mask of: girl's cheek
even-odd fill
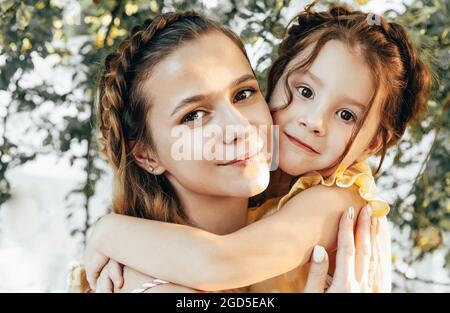
[[[333,129],[335,130],[331,129],[331,133],[329,135],[329,141],[330,145],[333,145],[333,149],[338,155],[342,154],[351,136],[351,131],[348,131],[348,129],[337,128]]]
[[[285,122],[283,118],[285,114],[284,110],[277,110],[279,111],[275,111],[272,116],[273,116],[273,120],[274,124],[280,126],[278,127],[283,128]]]

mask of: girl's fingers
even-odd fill
[[[351,286],[355,279],[355,247],[353,229],[355,214],[353,207],[351,207],[342,215],[339,226],[336,260],[336,267],[333,282],[333,290],[343,290],[340,292],[348,291],[347,289]]]
[[[112,293],[113,287],[113,285],[111,280],[109,277],[109,273],[108,266],[106,266],[102,271],[97,281],[97,287],[95,291],[97,293]]]
[[[124,280],[123,279],[123,269],[122,265],[115,261],[111,259],[110,259],[108,263],[109,278],[111,279],[114,285],[114,287],[119,289],[122,288]]]
[[[314,248],[310,266],[307,280],[304,291],[306,293],[323,293],[327,277],[329,264],[327,252],[325,250],[322,246],[317,245]]]
[[[362,286],[367,286],[368,277],[370,264],[370,260],[372,252],[370,228],[372,211],[370,205],[367,205],[360,211],[357,223],[355,239],[356,243],[356,266],[355,271],[356,279],[360,284]]]
[[[87,248],[84,258],[85,269],[86,273],[86,277],[91,289],[94,290],[96,289],[96,283],[98,279],[103,268],[108,264],[109,258],[98,252],[94,249]]]

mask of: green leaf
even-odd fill
[[[16,19],[19,25],[19,28],[22,30],[26,28],[29,24],[31,20],[32,16],[31,12],[26,5],[22,2],[19,7],[16,13]]]
[[[1,12],[5,12],[9,10],[16,2],[15,0],[1,0],[0,5],[0,10]]]

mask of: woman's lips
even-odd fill
[[[286,133],[284,133],[291,142],[295,145],[301,148],[305,151],[316,154],[321,154],[307,144],[303,142],[297,138],[289,135]]]
[[[256,156],[260,154],[261,150],[260,150],[253,154],[248,154],[244,156],[241,158],[237,158],[228,162],[219,164],[221,166],[235,165],[240,166],[245,166],[254,159],[255,159]]]

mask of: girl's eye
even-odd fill
[[[297,88],[301,95],[305,98],[309,99],[313,98],[314,94],[314,93],[311,88],[305,86],[301,86]]]
[[[199,110],[188,113],[186,116],[183,117],[182,122],[183,123],[193,122],[193,121],[201,119],[207,112],[202,110]]]
[[[353,113],[348,110],[343,109],[343,110],[338,111],[338,116],[343,120],[347,122],[352,121],[356,121],[356,117]]]
[[[233,101],[234,103],[237,102],[245,100],[249,98],[254,94],[255,90],[253,89],[245,89],[238,91],[235,95]]]

